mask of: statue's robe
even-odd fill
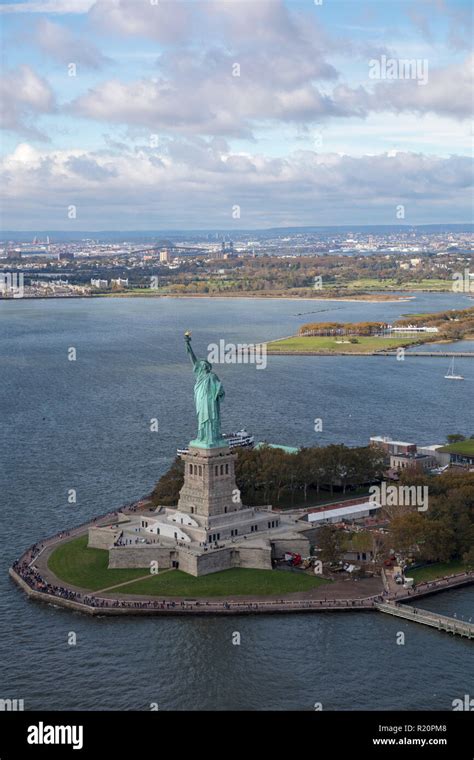
[[[206,372],[206,364],[202,361],[197,361],[194,367],[195,381],[194,392],[196,411],[198,419],[199,434],[199,438],[205,438],[209,441],[220,439],[220,400],[225,397],[223,386],[216,374],[212,371]]]

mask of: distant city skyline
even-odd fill
[[[383,3],[372,0],[254,0],[195,0],[17,0],[2,3],[4,77],[1,89],[4,136],[2,148],[2,229],[27,233],[126,231],[224,231],[231,235],[244,231],[307,226],[313,227],[469,223],[472,219],[472,72],[472,12],[470,0],[389,0]]]
[[[216,241],[236,239],[254,234],[258,237],[278,237],[284,234],[299,235],[319,234],[323,236],[331,234],[338,235],[354,233],[359,235],[370,234],[391,235],[398,234],[402,236],[412,232],[418,234],[434,235],[444,233],[449,234],[463,233],[468,234],[474,232],[474,222],[466,223],[437,223],[413,225],[404,224],[388,225],[330,225],[286,227],[271,227],[247,229],[243,228],[233,230],[212,228],[192,229],[172,229],[138,230],[134,229],[98,230],[72,230],[67,228],[60,230],[47,229],[43,230],[0,230],[0,238],[4,243],[9,239],[35,240],[47,242],[47,238],[57,236],[58,240],[73,240],[84,239],[88,236],[107,236],[124,239],[128,236],[131,241],[134,237],[147,237],[154,238],[168,236],[172,238],[199,237]]]

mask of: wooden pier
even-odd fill
[[[474,624],[469,622],[410,606],[394,603],[381,603],[375,602],[375,608],[379,611],[435,628],[438,630],[443,631],[471,639],[474,639]]]

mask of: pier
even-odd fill
[[[378,610],[384,613],[403,618],[420,624],[429,626],[441,631],[443,631],[471,639],[474,639],[474,624],[470,622],[428,611],[415,607],[403,605],[398,603],[384,603],[376,602],[374,606]]]

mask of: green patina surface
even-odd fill
[[[283,451],[289,454],[294,454],[298,453],[299,449],[295,447],[290,446],[281,444],[274,444],[263,442],[259,442],[253,447],[256,449],[266,448],[278,449]]]
[[[225,392],[222,383],[212,369],[210,362],[205,359],[197,359],[191,346],[191,337],[189,331],[185,335],[186,350],[192,362],[195,379],[194,394],[196,413],[198,424],[198,433],[196,439],[192,440],[189,445],[204,448],[217,448],[228,445],[221,432],[220,405],[225,396]]]

